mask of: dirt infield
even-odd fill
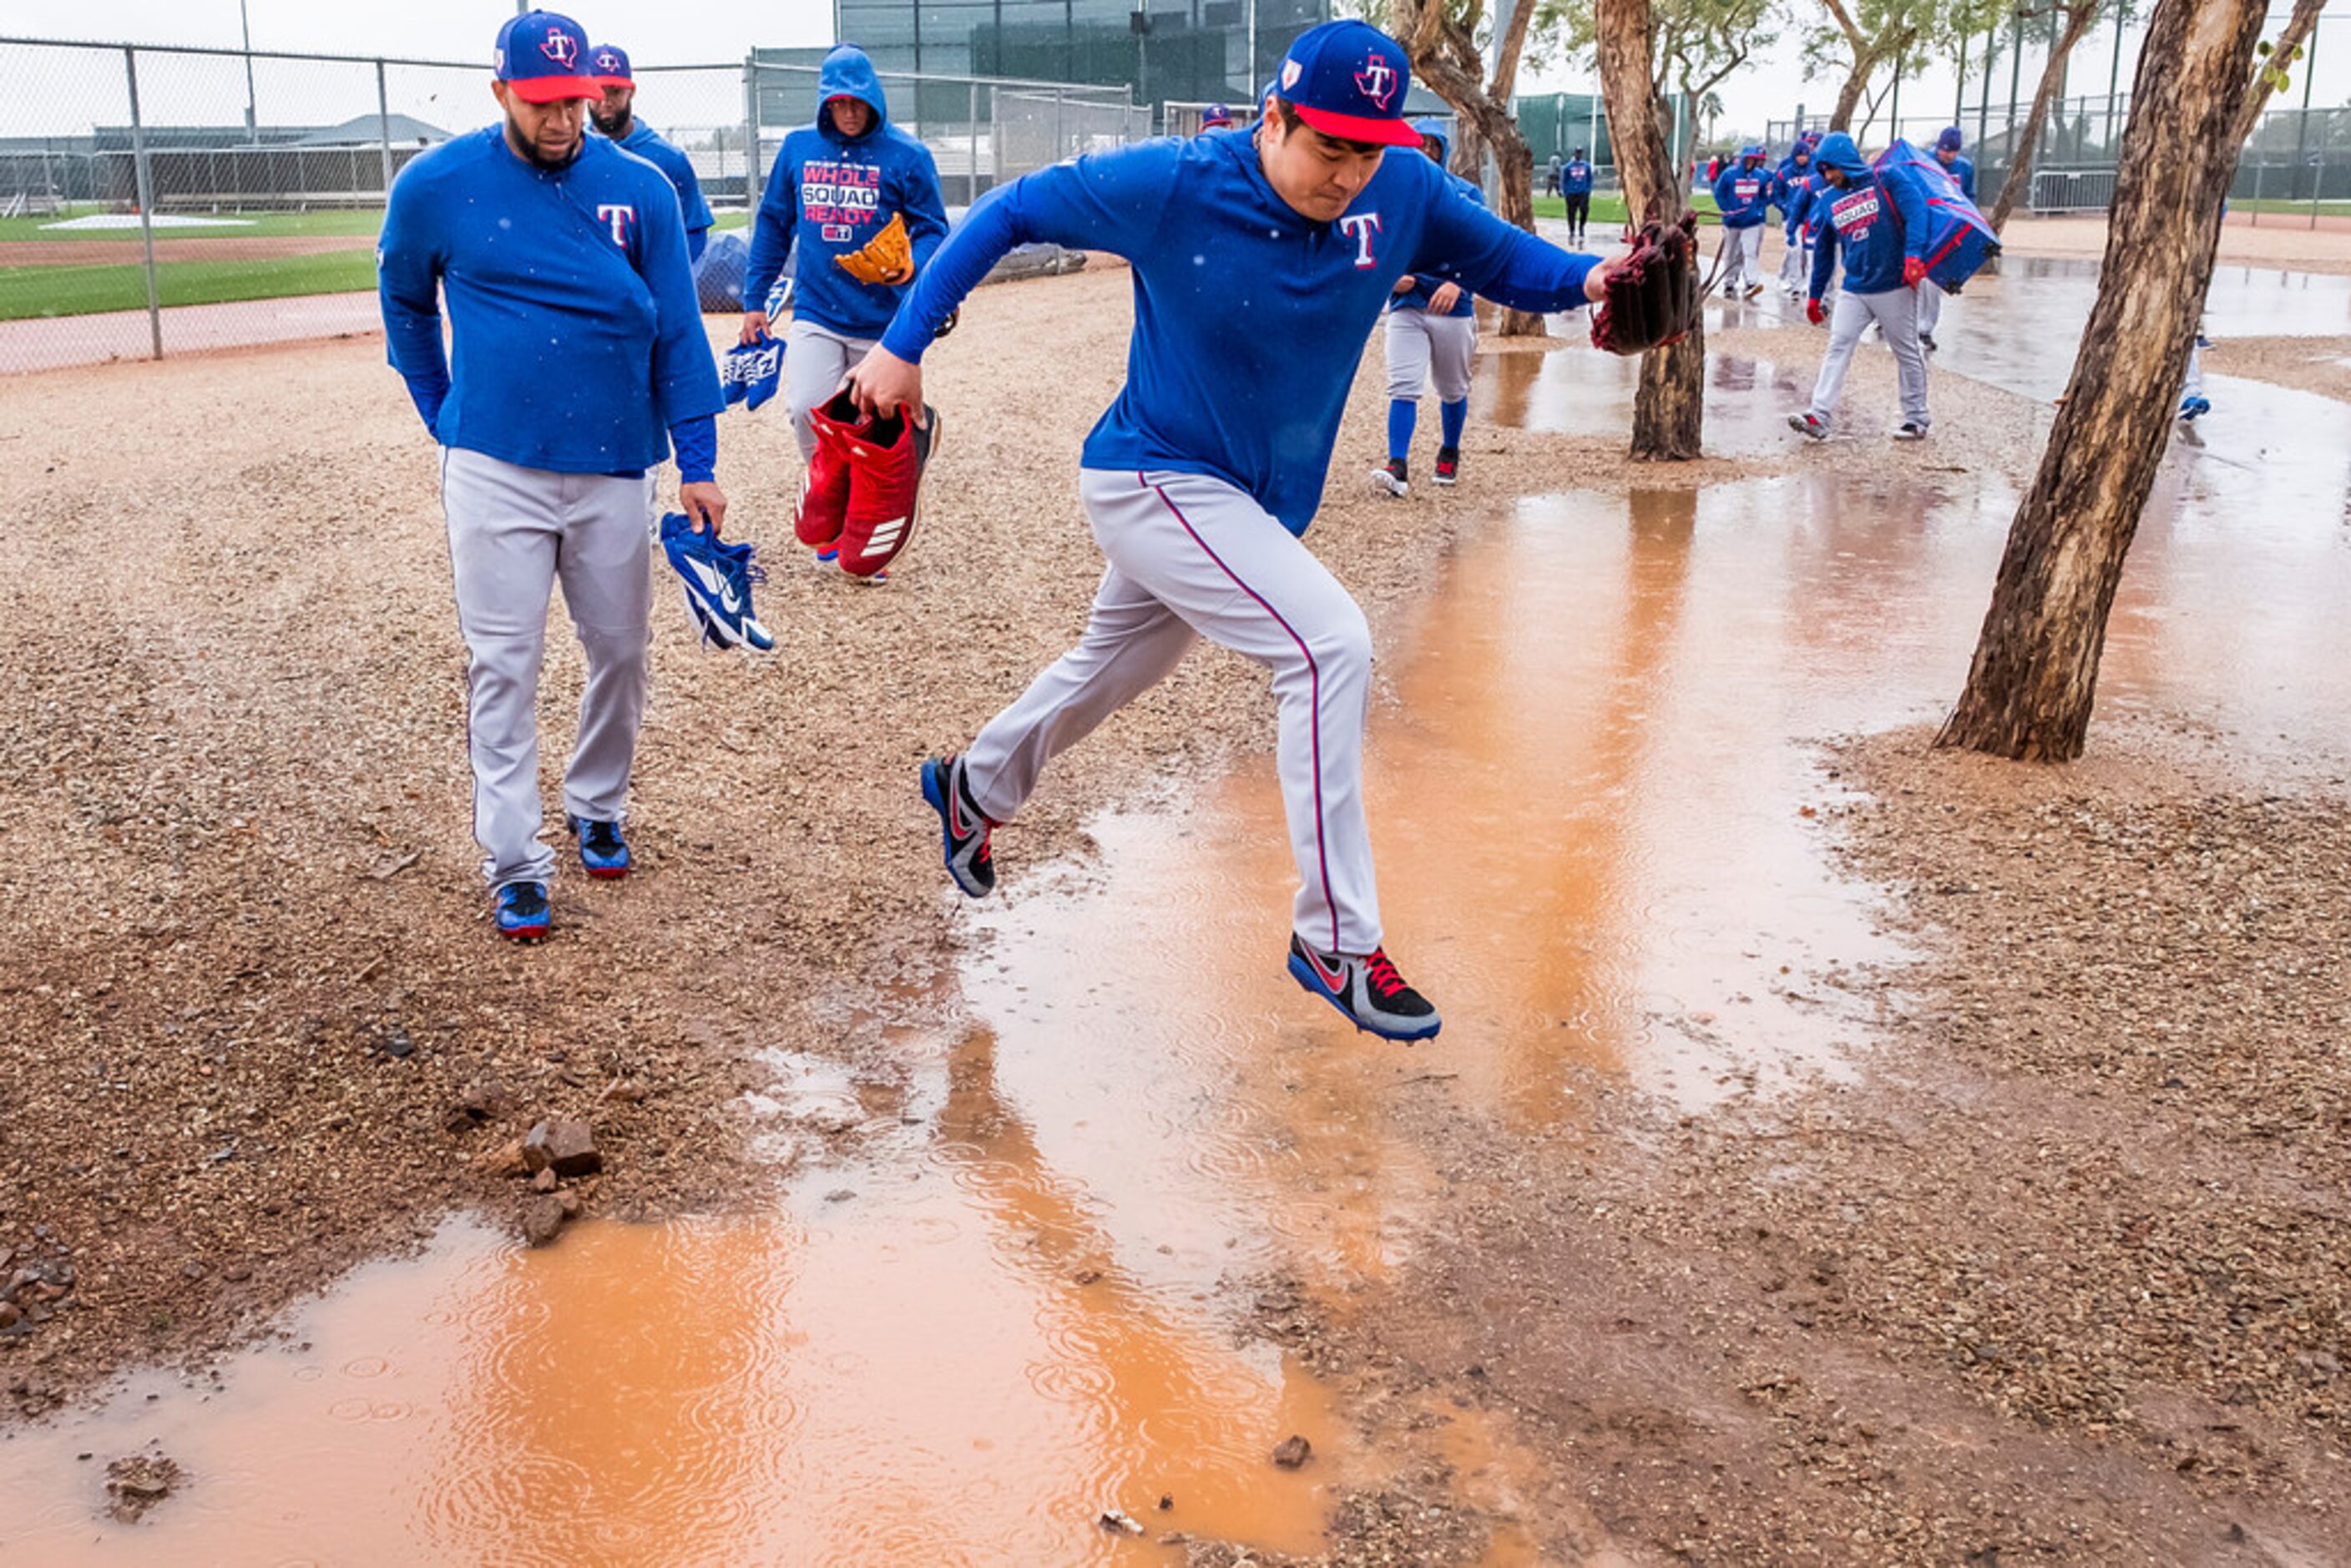
[[[607,1168],[580,1189],[590,1212],[632,1219],[760,1206],[785,1173],[759,1155],[746,1095],[774,1082],[761,1056],[871,1064],[889,1027],[935,1008],[965,955],[913,772],[926,751],[955,747],[1073,639],[1101,570],[1076,507],[1077,444],[1123,374],[1129,279],[1105,269],[987,289],[931,364],[927,391],[948,422],[918,536],[886,588],[860,589],[809,565],[789,538],[797,452],[779,408],[724,417],[719,478],[773,570],[758,603],[784,643],[765,661],[700,653],[665,583],[632,826],[642,871],[618,886],[559,874],[557,938],[528,951],[494,939],[468,835],[463,689],[433,450],[376,339],[52,372],[0,414],[22,497],[0,528],[15,567],[0,585],[0,1270],[71,1265],[70,1290],[30,1333],[0,1333],[0,1423],[50,1413],[126,1364],[210,1358],[359,1260],[413,1246],[453,1207],[515,1225],[528,1197],[501,1167],[536,1116],[592,1117]],[[1882,1049],[1855,1081],[1689,1114],[1611,1073],[1569,1071],[1572,1111],[1531,1134],[1452,1102],[1442,1050],[1391,1113],[1430,1171],[1437,1205],[1378,1279],[1267,1283],[1256,1325],[1337,1387],[1366,1448],[1423,1459],[1437,1411],[1486,1411],[1535,1458],[1511,1479],[1536,1560],[1881,1563],[2342,1561],[2349,1555],[2342,1070],[2323,1047],[2344,1015],[2336,901],[2350,851],[2335,790],[2284,800],[2158,716],[2101,722],[2099,767],[2022,775],[1922,756],[1914,733],[1822,747],[1853,795],[1815,817],[1923,960],[1844,981],[1876,1000]],[[1384,655],[1465,543],[1527,493],[1660,494],[1784,475],[1812,497],[1786,552],[1906,551],[1939,523],[1907,498],[1977,483],[2010,494],[2028,482],[2049,415],[2041,402],[1938,369],[1934,442],[1799,444],[1778,424],[1824,340],[1756,315],[1709,336],[1709,385],[1752,393],[1747,415],[1709,427],[1715,458],[1670,467],[1625,461],[1617,376],[1564,320],[1556,351],[1489,356],[1522,415],[1541,375],[1589,375],[1591,434],[1475,425],[1460,489],[1398,506],[1365,493],[1386,409],[1377,346],[1360,373],[1311,547],[1365,606]],[[1070,754],[997,857],[1008,875],[1088,866],[1098,810],[1196,784],[1272,747],[1272,706],[1255,667],[1208,650]],[[1494,1522],[1433,1459],[1378,1496],[1339,1499],[1329,1563],[1493,1562]],[[560,769],[583,671],[559,612],[548,645],[542,774]],[[1889,355],[1857,359],[1848,400],[1891,411]],[[1600,666],[1556,670],[1531,721],[1556,722]],[[1841,496],[1897,507],[1859,537],[1832,524]],[[1700,596],[1692,626],[1736,639],[1739,607]],[[790,1156],[822,1166],[858,1136],[836,1128]],[[1266,1559],[1191,1542],[1193,1568]]]
[[[2351,273],[2351,221],[2325,219],[2314,229],[2290,214],[2262,214],[2256,225],[2252,214],[2233,214],[2222,227],[2217,264],[2274,267],[2335,274]],[[2037,218],[2022,214],[2012,219],[2002,239],[2004,248],[2016,255],[2096,258],[2104,254],[2108,225],[2103,216]]]
[[[372,249],[376,237],[370,235],[240,235],[230,232],[214,235],[158,238],[153,246],[158,263],[254,260],[328,254]],[[0,267],[136,265],[145,262],[145,246],[140,240],[39,240],[0,243]]]

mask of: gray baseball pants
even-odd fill
[[[1389,312],[1386,319],[1387,392],[1391,399],[1417,401],[1426,380],[1432,380],[1440,402],[1458,402],[1469,396],[1477,340],[1475,317],[1432,316],[1425,310],[1405,308]]]
[[[1170,673],[1203,636],[1270,669],[1279,711],[1277,766],[1300,882],[1292,928],[1316,950],[1362,956],[1381,946],[1382,934],[1361,775],[1374,649],[1365,618],[1345,589],[1305,546],[1249,496],[1224,480],[1192,473],[1081,470],[1081,498],[1108,565],[1079,644],[1036,677],[1019,698],[984,727],[966,752],[967,778],[976,804],[995,822],[1011,821],[1033,790],[1047,763]]]
[[[468,743],[475,777],[475,836],[485,852],[483,873],[492,887],[550,878],[556,857],[541,837],[537,697],[551,589],[558,578],[588,663],[576,746],[564,779],[565,807],[573,815],[598,821],[621,821],[648,690],[651,590],[649,525],[655,499],[654,478],[561,474],[522,467],[468,450],[444,448],[442,486],[460,630],[468,649]]]
[[[1903,419],[1925,428],[1930,424],[1927,403],[1928,371],[1917,328],[1917,291],[1906,287],[1883,292],[1861,296],[1846,288],[1836,295],[1830,319],[1830,343],[1813,391],[1810,412],[1824,423],[1831,422],[1855,348],[1870,321],[1876,320],[1896,361]]]
[[[785,390],[792,428],[805,460],[813,457],[817,440],[808,414],[832,396],[850,370],[875,345],[876,340],[848,337],[795,316],[789,324],[786,336]]]

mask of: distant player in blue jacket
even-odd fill
[[[1926,361],[1917,333],[1917,287],[1927,275],[1922,251],[1929,219],[1924,190],[1912,172],[1897,162],[1875,174],[1848,134],[1832,131],[1822,142],[1816,157],[1824,187],[1816,201],[1826,211],[1820,225],[1806,314],[1815,326],[1823,320],[1823,298],[1842,254],[1844,271],[1844,286],[1836,298],[1828,348],[1808,411],[1789,416],[1792,427],[1813,440],[1825,439],[1854,350],[1868,324],[1876,320],[1896,361],[1903,422],[1895,434],[1896,440],[1922,440],[1929,428]]]
[[[1389,403],[1387,463],[1372,475],[1377,489],[1400,498],[1408,495],[1408,456],[1423,383],[1433,379],[1440,402],[1440,442],[1434,464],[1435,482],[1447,487],[1458,482],[1460,438],[1464,428],[1475,359],[1477,329],[1472,296],[1443,272],[1405,275],[1397,279],[1386,308],[1386,349]],[[1441,120],[1427,118],[1413,122],[1425,153],[1441,170],[1447,170],[1451,143]],[[1448,172],[1446,177],[1461,198],[1486,206],[1482,191]]]
[[[1764,167],[1765,153],[1761,143],[1743,146],[1734,164],[1721,171],[1714,183],[1713,193],[1726,235],[1725,298],[1752,298],[1761,293],[1763,287],[1760,260],[1762,229],[1776,192],[1772,176]]]
[[[475,826],[501,934],[527,941],[546,936],[554,854],[541,840],[536,698],[551,587],[558,578],[587,658],[576,747],[563,779],[567,821],[590,875],[622,877],[632,862],[621,828],[647,689],[653,469],[676,450],[680,509],[715,533],[726,507],[714,477],[720,382],[698,309],[676,191],[655,167],[584,132],[583,104],[600,99],[584,33],[569,17],[538,10],[510,19],[498,34],[495,90],[504,122],[424,152],[401,172],[391,191],[377,256],[388,356],[441,448],[442,489],[460,630],[465,642]],[[443,298],[455,341],[454,373],[443,340]]]
[[[786,261],[797,254],[785,369],[787,403],[803,457],[813,456],[816,438],[808,413],[836,392],[845,373],[880,338],[909,285],[943,242],[948,228],[935,160],[922,143],[889,121],[884,94],[869,57],[853,45],[841,44],[826,55],[819,77],[820,103],[814,124],[789,132],[778,150],[758,214],[747,267],[741,340],[749,344],[769,329],[765,306]],[[836,264],[835,257],[860,250],[894,217],[903,216],[911,241],[912,267],[895,283],[868,286]]]
[[[1940,131],[1933,152],[1938,162],[1953,177],[1960,192],[1972,204],[1976,199],[1976,172],[1972,162],[1962,154],[1963,134],[1960,126],[1952,125]],[[1929,279],[1919,286],[1919,335],[1922,347],[1930,353],[1936,350],[1935,332],[1938,325],[1945,296],[1939,287]]]
[[[598,131],[627,151],[656,165],[670,180],[676,190],[687,235],[689,260],[699,262],[714,219],[688,156],[633,116],[634,81],[627,51],[610,45],[598,45],[590,53],[590,67],[603,96],[589,107],[589,117]]]
[[[1083,446],[1080,494],[1107,567],[1083,638],[956,756],[932,758],[922,770],[925,799],[939,815],[949,873],[973,897],[993,890],[990,831],[1019,811],[1050,760],[1173,671],[1203,635],[1270,668],[1280,709],[1279,771],[1301,885],[1293,905],[1289,974],[1362,1028],[1397,1040],[1435,1035],[1437,1013],[1385,957],[1361,772],[1373,645],[1361,609],[1300,538],[1314,515],[1366,336],[1402,277],[1441,267],[1464,287],[1517,309],[1571,309],[1605,293],[1596,259],[1565,253],[1486,212],[1426,156],[1403,112],[1410,78],[1404,48],[1370,25],[1350,19],[1312,26],[1291,44],[1254,132],[1151,141],[1091,154],[1027,175],[982,196],[912,290],[880,346],[852,375],[861,406],[921,409],[921,359],[942,321],[1013,245],[1040,241],[1119,255],[1132,265],[1134,323],[1126,382]],[[1138,968],[1126,983],[1165,989],[1170,1007],[1190,1004],[1184,978]]]
[[[1802,298],[1810,270],[1811,248],[1809,231],[1804,220],[1816,176],[1813,164],[1813,141],[1809,134],[1798,137],[1789,156],[1776,169],[1774,202],[1782,215],[1786,246],[1778,277],[1783,293],[1790,298]]]
[[[1561,181],[1572,245],[1581,245],[1584,240],[1593,187],[1593,171],[1583,148],[1578,147],[1561,172]]]

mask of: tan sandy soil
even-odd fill
[[[240,236],[232,232],[204,237],[157,238],[153,246],[157,262],[251,260],[371,249],[376,243],[374,235],[303,235]],[[144,264],[145,251],[142,242],[136,240],[45,240],[0,243],[0,267]]]
[[[2233,213],[2222,227],[2217,264],[2274,267],[2334,274],[2351,273],[2351,226],[2324,222],[2316,230],[2287,214],[2262,214],[2257,225],[2250,221],[2252,214]],[[2105,247],[2107,226],[2104,216],[2036,217],[2021,214],[2011,218],[2002,239],[2004,250],[2022,256],[2101,258]]]
[[[595,1120],[608,1171],[577,1188],[590,1208],[627,1216],[757,1199],[775,1173],[744,1159],[738,1096],[768,1046],[866,1062],[883,1019],[953,962],[931,821],[912,786],[923,753],[959,743],[1078,630],[1099,568],[1074,507],[1076,444],[1122,371],[1126,279],[1100,271],[987,291],[930,372],[948,428],[920,538],[888,587],[862,591],[807,566],[789,542],[791,437],[776,413],[726,417],[720,475],[776,570],[759,602],[784,645],[764,662],[696,653],[665,590],[633,822],[643,873],[618,887],[559,877],[557,939],[521,952],[490,936],[466,831],[461,674],[431,451],[376,340],[47,373],[0,408],[0,438],[26,492],[8,516],[0,744],[0,1250],[67,1283],[29,1333],[0,1334],[6,1409],[37,1414],[130,1361],[206,1354],[360,1258],[412,1242],[454,1205],[516,1213],[520,1187],[484,1158],[550,1110]],[[1825,822],[1933,946],[1919,972],[1833,980],[1886,997],[1891,1039],[1876,1082],[1687,1123],[1595,1079],[1590,1128],[1517,1141],[1426,1099],[1416,1124],[1455,1184],[1423,1264],[1336,1322],[1270,1289],[1265,1326],[1343,1382],[1378,1443],[1415,1442],[1427,1398],[1489,1405],[1533,1439],[1555,1554],[1590,1543],[1583,1518],[1637,1552],[1722,1562],[2069,1559],[2260,1560],[2227,1531],[2341,1557],[2344,1418],[2323,1354],[2344,1358],[2343,1077],[2314,1045],[2345,1009],[2320,961],[2339,949],[2340,814],[2143,769],[2038,775],[2022,790],[1911,756],[1913,737],[1858,747],[1844,764],[1877,803]],[[1459,529],[1520,489],[1686,486],[1855,460],[1844,443],[1659,469],[1625,464],[1619,443],[1481,429],[1458,492],[1399,507],[1363,492],[1384,411],[1376,344],[1359,380],[1314,545],[1388,635]],[[1031,818],[998,840],[1008,866],[1082,852],[1088,810],[1271,741],[1261,675],[1209,652],[1066,758]],[[1345,1501],[1333,1562],[1473,1562],[1487,1533],[1425,1465],[1382,1495]],[[2047,411],[1946,374],[1938,411],[1970,425],[1970,460],[2022,475]],[[549,633],[545,768],[550,800],[581,671],[560,623]],[[1820,333],[1747,327],[1711,345],[1809,380]],[[1949,469],[1954,453],[1867,438],[1872,472]],[[1892,414],[1891,360],[1864,351],[1850,397]],[[841,1151],[854,1131],[808,1126],[805,1147]]]
[[[2342,401],[2351,401],[2351,337],[2308,338],[2270,337],[2220,340],[2202,357],[2207,371],[2263,381]]]

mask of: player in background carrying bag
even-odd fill
[[[821,67],[816,122],[788,134],[775,160],[754,229],[743,297],[747,304],[740,340],[752,343],[770,329],[764,305],[788,258],[798,255],[785,367],[787,405],[804,459],[815,455],[817,440],[809,413],[837,392],[845,371],[867,352],[893,317],[904,291],[944,239],[947,226],[935,162],[925,146],[888,120],[886,100],[873,67],[862,51],[846,43],[830,51]],[[875,258],[893,255],[903,238],[903,262],[890,274],[873,267]]]
[[[1896,440],[1923,440],[1929,425],[1927,364],[1917,331],[1917,286],[1928,275],[1923,247],[1930,224],[1926,194],[1917,174],[1896,162],[1874,174],[1849,135],[1834,131],[1823,139],[1815,159],[1825,187],[1815,204],[1827,209],[1820,227],[1806,311],[1815,326],[1825,319],[1823,300],[1841,253],[1844,263],[1844,286],[1835,298],[1830,341],[1808,411],[1789,416],[1791,427],[1813,440],[1825,439],[1854,350],[1867,325],[1876,320],[1897,363],[1902,415]]]
[[[1953,124],[1940,131],[1934,151],[1934,158],[1952,178],[1969,203],[1976,202],[1975,165],[1962,154],[1963,134],[1960,127]],[[1919,334],[1922,346],[1929,353],[1936,350],[1935,335],[1945,297],[1943,290],[1929,280],[1919,286]]]

